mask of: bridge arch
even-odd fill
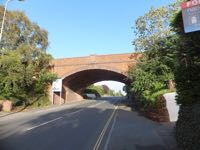
[[[86,66],[77,68],[70,72],[65,73],[61,78],[63,80],[68,77],[79,72],[90,70],[100,70],[111,71],[116,73],[121,74],[127,77],[127,72],[124,72],[114,67],[112,67],[104,65],[89,65],[91,66]]]
[[[96,66],[92,66],[82,67],[77,69],[71,72],[66,74],[62,77],[63,83],[65,85],[66,85],[72,89],[76,92],[81,93],[78,91],[80,91],[90,85],[97,82],[107,80],[111,80],[121,82],[127,84],[131,81],[128,78],[126,73],[119,70],[113,67],[106,66],[100,65],[94,65]]]
[[[116,68],[100,65],[97,66],[93,66],[83,67],[76,69],[73,71],[69,73],[66,73],[62,78],[63,83],[62,98],[62,103],[66,103],[67,101],[80,100],[82,99],[81,93],[85,90],[88,86],[97,82],[109,80],[116,81],[126,84],[128,84],[131,82],[130,81],[127,76],[126,73],[122,72]]]
[[[109,80],[121,82],[126,84],[126,85],[130,83],[130,81],[127,76],[127,72],[129,67],[137,63],[137,59],[141,57],[141,54],[135,53],[129,53],[125,54],[121,54],[103,55],[94,55],[83,57],[68,58],[54,59],[52,62],[52,72],[57,73],[58,77],[62,79],[63,83],[63,89],[61,94],[61,98],[60,98],[59,93],[55,93],[55,99],[61,99],[62,99],[63,103],[67,102],[68,101],[76,101],[83,98],[80,95],[83,90],[88,86],[92,84],[97,82]]]

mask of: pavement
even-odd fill
[[[176,144],[173,133],[174,123],[161,124],[147,119],[140,115],[129,107],[127,105],[127,100],[120,98],[105,98],[97,101],[88,101],[75,104],[70,106],[66,105],[59,107],[36,110],[29,112],[23,112],[6,116],[0,118],[0,150],[56,150],[129,150],[175,150]]]
[[[176,150],[176,142],[174,136],[174,129],[175,123],[162,123],[154,122],[144,117],[139,115],[136,111],[132,111],[130,107],[122,106],[120,106],[116,114],[115,119],[116,120],[113,126],[113,130],[111,135],[110,136],[110,141],[108,146],[107,147],[108,150]]]
[[[11,116],[15,115],[17,116],[21,114],[23,115],[24,114],[31,114],[40,112],[44,112],[48,113],[49,112],[53,112],[54,110],[58,111],[60,110],[69,108],[77,106],[83,104],[95,103],[97,101],[95,100],[84,100],[82,101],[75,101],[71,102],[61,105],[51,105],[39,108],[30,108],[24,109],[21,111],[14,111],[8,112],[0,111],[0,118],[9,117],[7,116],[13,115]]]

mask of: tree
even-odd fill
[[[20,47],[24,45],[28,46],[29,47],[29,51],[32,51],[32,54],[34,58],[37,57],[37,53],[40,51],[45,51],[48,45],[48,32],[45,30],[40,28],[36,23],[32,23],[28,18],[23,12],[15,11],[7,11],[4,25],[4,29],[0,46],[1,52],[2,53],[6,50],[16,50]],[[3,16],[3,13],[4,9],[1,5],[0,7],[0,16]]]
[[[94,90],[96,91],[101,95],[99,96],[103,96],[105,93],[104,94],[104,89],[101,87],[103,86],[97,85],[92,84],[93,85],[91,85],[85,89],[88,90],[86,89],[90,90]]]
[[[170,37],[173,33],[170,26],[170,21],[173,17],[176,12],[177,12],[178,8],[177,3],[175,3],[170,5],[161,7],[159,8],[154,8],[152,7],[149,12],[145,14],[146,15],[140,17],[136,20],[135,25],[134,32],[136,37],[134,41],[133,42],[134,47],[135,45],[135,50],[138,51],[142,51],[151,52],[159,49],[158,44],[157,42],[161,40],[159,39],[165,39],[166,37]],[[160,43],[161,45],[163,44],[161,43]]]
[[[146,103],[150,103],[155,101],[159,95],[166,91],[167,87],[166,86],[166,81],[174,79],[174,74],[176,57],[174,51],[176,47],[176,43],[177,37],[171,29],[170,25],[170,21],[175,12],[178,10],[176,3],[171,5],[154,9],[156,8],[151,8],[149,12],[142,16],[137,19],[135,25],[135,29],[134,31],[136,35],[136,39],[133,41],[136,51],[139,51],[143,53],[143,57],[139,59],[137,65],[132,67],[129,72],[129,76],[132,80],[131,89],[134,94],[138,96],[141,101],[146,101]]]
[[[104,89],[104,94],[109,94],[110,89],[109,88],[107,85],[102,85],[103,91]]]
[[[135,45],[135,50],[140,52],[144,52],[144,56],[147,61],[151,61],[152,59],[155,63],[156,60],[165,64],[174,70],[175,69],[174,62],[175,57],[174,50],[176,48],[176,44],[174,44],[177,40],[177,36],[171,28],[170,24],[173,17],[179,9],[179,5],[178,1],[174,3],[167,6],[165,6],[158,8],[151,8],[149,12],[145,14],[145,15],[138,18],[135,23],[135,27],[134,32],[136,36],[135,40],[133,42],[134,47]]]
[[[22,100],[26,103],[30,103],[39,97],[47,97],[48,87],[51,83],[56,77],[56,75],[50,72],[50,63],[52,56],[46,53],[46,49],[48,45],[48,32],[40,28],[37,24],[33,23],[28,19],[24,13],[17,11],[7,11],[5,26],[3,34],[2,41],[0,45],[0,76],[1,80],[0,85],[0,97],[12,100]],[[3,7],[0,7],[0,16],[3,12]]]

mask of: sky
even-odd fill
[[[61,0],[57,1],[53,0],[25,0],[24,2],[20,2],[17,0],[12,0],[8,5],[8,10],[19,10],[25,12],[31,21],[37,23],[41,27],[45,29],[49,32],[49,43],[48,52],[53,55],[54,58],[73,57],[85,56],[95,54],[106,54],[125,53],[129,53],[134,51],[134,47],[132,46],[132,42],[134,38],[134,21],[140,16],[144,15],[152,6],[157,7],[165,5],[175,1],[175,0],[104,0]],[[0,0],[2,6],[6,0]]]
[[[76,57],[92,55],[94,54],[99,55],[106,54],[129,53],[134,52],[134,48],[132,42],[135,38],[133,29],[135,20],[139,17],[143,15],[152,7],[157,7],[166,5],[176,0],[105,0],[57,0],[59,1],[51,0],[25,0],[24,2],[20,2],[17,0],[12,0],[8,5],[8,10],[19,10],[25,12],[25,13],[31,21],[36,23],[42,28],[46,29],[49,34],[49,46],[47,52],[51,54],[55,58]],[[117,91],[122,89],[123,85],[111,82],[106,84],[111,88]],[[4,5],[6,0],[0,0],[0,4]]]

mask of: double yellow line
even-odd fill
[[[118,108],[118,106],[115,106],[115,108],[108,120],[105,125],[99,137],[98,138],[98,139],[94,147],[93,146],[93,150],[98,150],[102,141],[105,134],[108,128],[108,127],[112,120],[114,116],[116,111]]]

